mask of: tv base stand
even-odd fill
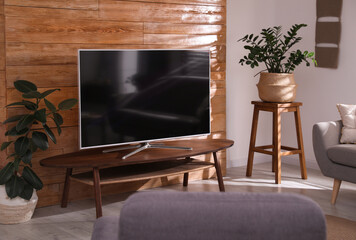
[[[232,146],[234,142],[230,140],[220,139],[203,139],[199,140],[172,141],[164,143],[168,146],[172,146],[183,147],[180,150],[172,151],[159,150],[155,148],[150,148],[145,151],[139,152],[128,159],[123,160],[122,157],[128,154],[127,150],[103,154],[101,149],[91,149],[47,158],[40,161],[41,166],[48,167],[67,168],[62,200],[61,207],[66,207],[68,203],[70,184],[72,180],[89,185],[93,186],[96,206],[96,214],[97,218],[102,217],[102,208],[101,185],[136,181],[184,174],[183,181],[183,187],[188,185],[189,172],[202,170],[215,167],[220,192],[225,192],[220,163],[217,157],[217,152],[223,150]],[[209,161],[203,161],[192,158],[196,155],[213,154],[213,162]],[[92,168],[92,171],[76,174],[72,174],[74,168]],[[182,150],[184,146],[191,146],[192,150],[188,151]]]
[[[137,148],[137,149],[130,153],[123,156],[122,159],[125,159],[138,153],[146,149],[152,148],[167,149],[186,150],[194,150],[190,147],[186,147],[172,146],[168,146],[162,143],[157,143],[153,144],[149,143],[143,143],[145,144],[141,144],[132,146],[126,146],[115,148],[103,150],[103,153],[108,153],[123,150],[133,149]]]

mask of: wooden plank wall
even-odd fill
[[[109,49],[168,49],[211,48],[211,71],[212,137],[217,138],[225,138],[225,108],[226,8],[226,0],[60,0],[0,0],[0,122],[4,121],[8,117],[24,110],[14,108],[4,109],[5,105],[19,99],[20,95],[13,89],[13,82],[21,78],[35,82],[43,90],[50,88],[62,88],[60,92],[53,94],[52,101],[58,103],[62,99],[72,97],[77,98],[77,49],[82,48]],[[78,108],[64,114],[65,126],[57,144],[51,144],[49,151],[35,153],[33,160],[34,169],[45,183],[44,189],[38,192],[39,198],[39,206],[58,204],[60,200],[60,195],[63,188],[64,170],[39,167],[39,160],[46,157],[78,150]],[[172,179],[156,179],[146,182],[136,182],[123,185],[109,186],[102,189],[104,194],[122,191],[133,191],[139,189],[180,182],[181,178]],[[70,194],[71,199],[87,198],[92,196],[92,190],[86,186],[73,184]],[[193,178],[209,177],[213,172],[193,174]],[[6,162],[6,155],[2,152],[0,156],[0,162],[1,168]],[[0,124],[0,142],[4,141],[4,126]],[[221,152],[223,170],[225,173],[226,159],[226,154]],[[210,161],[210,156],[205,158]]]

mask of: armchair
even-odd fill
[[[313,126],[313,145],[315,157],[323,175],[334,178],[334,182],[331,203],[335,204],[342,181],[346,181],[356,183],[356,144],[340,144],[339,140],[341,135],[342,123],[339,119],[339,121],[322,122],[318,123]]]

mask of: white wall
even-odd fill
[[[304,40],[294,47],[304,50],[314,51],[316,11],[316,1],[304,0],[270,0],[266,1],[258,0],[227,0],[227,137],[234,140],[236,144],[228,153],[228,166],[246,165],[252,117],[252,107],[249,101],[258,99],[256,85],[258,77],[252,78],[257,71],[238,64],[238,59],[245,54],[242,43],[237,43],[236,40],[248,33],[259,33],[260,29],[271,26],[280,25],[286,30],[295,23],[305,23],[309,26],[299,31]],[[354,13],[356,6],[356,0],[343,0],[342,29],[340,48],[339,65],[338,69],[330,69],[300,66],[295,72],[295,78],[298,84],[297,101],[304,102],[301,111],[305,152],[308,166],[316,167],[312,144],[312,127],[315,122],[339,119],[339,115],[335,106],[338,103],[356,104],[356,78],[353,70],[356,65],[356,33],[355,29],[356,17]],[[282,117],[282,141],[284,145],[296,146],[293,114],[285,113]],[[271,143],[271,116],[266,113],[260,119],[258,140],[266,144]],[[283,160],[292,163],[299,164],[294,156]],[[263,160],[270,159],[270,157],[259,157]]]
[[[249,143],[253,108],[250,101],[258,100],[256,84],[258,81],[258,76],[252,77],[260,71],[257,69],[253,70],[249,67],[238,65],[239,60],[246,53],[242,42],[237,42],[237,40],[250,33],[259,33],[261,29],[267,26],[274,26],[276,15],[275,0],[261,1],[263,0],[227,0],[227,82],[227,138],[234,140],[235,144],[228,152],[228,167],[246,165]],[[268,141],[273,138],[263,129],[272,125],[272,119],[268,118],[268,114],[261,114],[260,116],[258,133],[257,138],[257,144]],[[256,160],[262,160],[259,158],[266,158],[270,159],[270,157],[264,155],[256,154]]]

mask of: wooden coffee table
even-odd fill
[[[149,179],[180,174],[184,174],[183,186],[187,186],[188,182],[189,172],[215,167],[220,191],[225,191],[220,164],[216,152],[230,147],[235,143],[231,140],[221,139],[203,139],[199,140],[168,141],[163,143],[168,146],[190,147],[194,150],[148,149],[128,158],[124,160],[121,158],[133,150],[122,150],[117,152],[105,153],[101,153],[105,148],[85,150],[56,156],[47,158],[40,161],[41,166],[48,167],[63,168],[67,168],[61,206],[62,207],[67,207],[70,184],[71,179],[94,187],[96,207],[96,214],[97,218],[102,217],[102,212],[101,185],[126,182]],[[193,158],[194,156],[213,153],[214,163],[202,161]],[[92,171],[78,174],[72,174],[73,168],[92,168]]]

